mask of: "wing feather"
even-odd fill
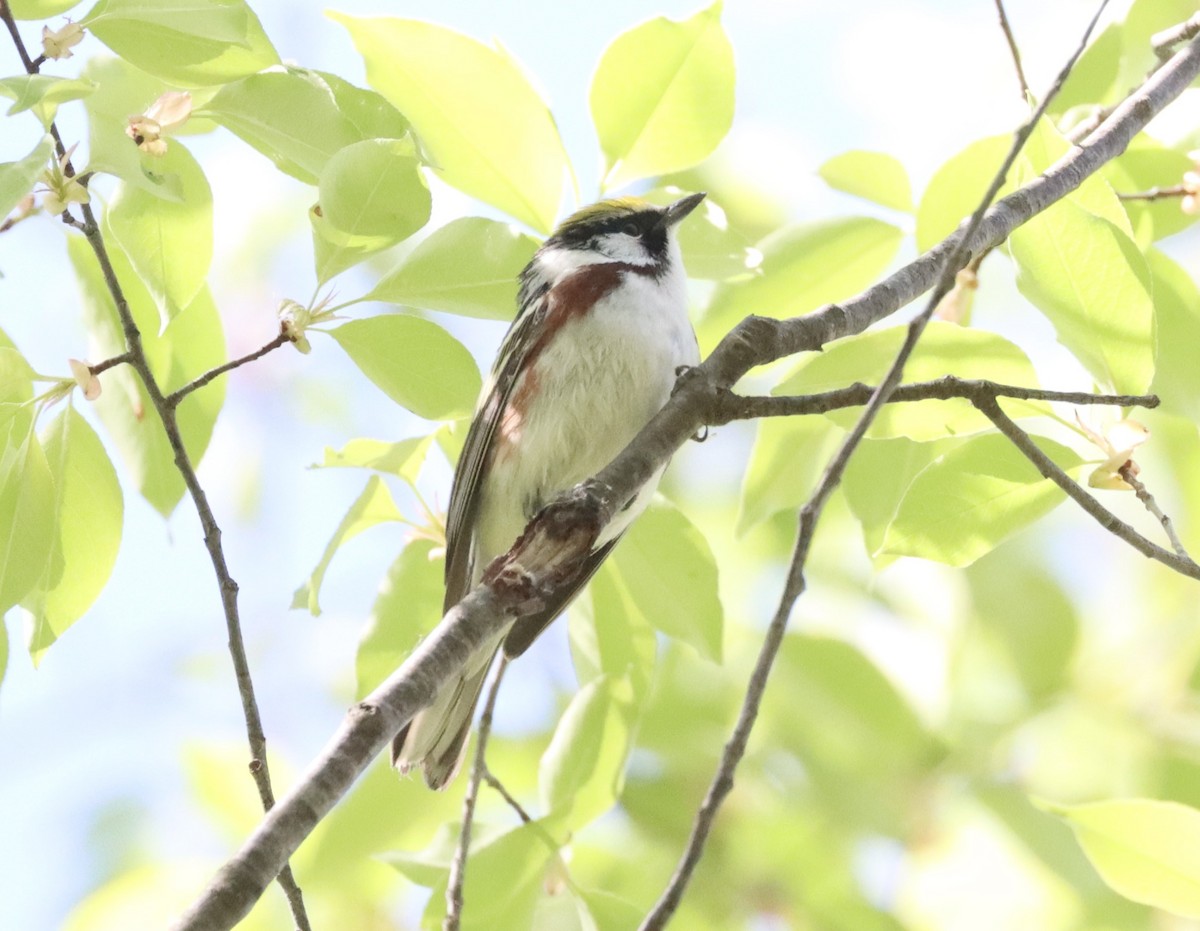
[[[544,293],[525,307],[506,335],[491,374],[490,389],[482,399],[474,416],[455,470],[446,524],[447,547],[445,576],[446,592],[443,610],[447,610],[466,596],[473,583],[473,540],[483,478],[489,466],[497,427],[529,353],[545,326],[548,296]]]

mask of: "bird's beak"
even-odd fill
[[[675,226],[693,211],[706,197],[706,192],[700,192],[683,197],[666,207],[658,226],[662,228],[669,228]]]

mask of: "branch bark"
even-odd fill
[[[972,256],[1003,241],[1013,230],[1077,188],[1085,179],[1122,152],[1137,133],[1200,74],[1200,43],[1192,42],[1155,73],[1079,145],[1037,179],[990,207],[970,237],[963,226],[938,246],[851,301],[829,306],[804,317],[778,320],[750,316],[736,327],[703,364],[687,373],[669,402],[610,465],[537,515],[510,552],[492,564],[479,587],[448,612],[440,625],[390,678],[351,711],[335,735],[296,786],[267,815],[245,844],[221,869],[174,928],[201,931],[231,928],[251,907],[287,859],[391,739],[487,638],[501,631],[514,617],[536,609],[538,591],[572,576],[604,524],[685,441],[704,425],[715,400],[752,368],[864,330],[934,286],[949,256],[961,246]]]

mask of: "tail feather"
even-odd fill
[[[392,745],[392,763],[402,774],[421,767],[426,785],[435,790],[444,788],[460,770],[474,714],[488,670],[499,647],[499,641],[489,645],[467,664],[462,677],[442,690],[432,704],[417,714],[413,719],[395,738]]]

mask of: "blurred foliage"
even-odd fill
[[[925,401],[888,408],[858,450],[826,517],[745,758],[674,924],[692,928],[1174,930],[1200,916],[1200,641],[1195,584],[1137,556],[1063,502],[1065,496],[965,401]],[[430,422],[422,436],[354,439],[319,465],[371,473],[291,606],[320,613],[319,590],[343,543],[379,524],[406,524],[411,538],[387,570],[356,654],[354,696],[369,695],[441,616],[443,527],[434,480],[457,455],[481,375],[457,335],[465,318],[510,319],[520,270],[563,212],[564,187],[579,185],[547,103],[510,52],[428,22],[331,14],[362,55],[371,89],[295,65],[286,65],[243,0],[99,0],[78,22],[117,55],[83,61],[75,78],[0,78],[5,132],[23,134],[25,157],[0,166],[0,214],[38,212],[70,193],[45,130],[66,107],[88,119],[77,170],[118,179],[101,213],[109,267],[75,234],[46,267],[75,270],[94,362],[125,351],[115,279],[166,393],[227,361],[221,318],[209,292],[213,205],[206,169],[184,143],[192,135],[226,130],[306,188],[286,222],[312,225],[313,280],[355,290],[335,307],[324,293],[293,306],[285,322],[304,349],[309,328],[324,332],[390,400]],[[711,445],[685,452],[664,490],[564,619],[577,686],[557,698],[559,714],[514,737],[500,719],[487,762],[533,820],[484,787],[467,870],[465,928],[612,931],[634,927],[669,878],[732,727],[793,542],[795,518],[856,410],[721,429]],[[971,212],[1008,147],[1007,134],[964,142],[918,191],[896,157],[860,149],[825,160],[818,173],[831,187],[864,200],[864,214],[790,221],[770,194],[713,154],[734,120],[734,60],[719,1],[681,21],[654,18],[614,38],[596,66],[589,96],[606,190],[633,184],[659,204],[696,189],[710,196],[679,234],[705,351],[748,313],[787,318],[851,296],[879,280],[905,248],[932,248]],[[1195,166],[1185,147],[1142,135],[1100,173],[1022,228],[979,268],[980,298],[973,319],[932,323],[905,372],[910,382],[953,374],[1026,386],[1159,392],[1163,407],[1135,413],[1155,434],[1138,463],[1189,546],[1200,547],[1199,292],[1190,272],[1159,247],[1192,226],[1196,199],[1121,200],[1116,195],[1181,184]],[[67,376],[43,377],[0,332],[0,610],[22,610],[30,621],[27,648],[37,660],[85,613],[106,583],[119,550],[125,509],[117,472],[165,517],[185,492],[150,396],[126,365],[103,373],[96,433]],[[315,928],[440,928],[464,780],[439,795],[377,762],[292,859]],[[238,750],[195,745],[184,762],[197,808],[220,843],[187,861],[155,859],[137,839],[156,829],[134,804],[104,815],[111,842],[103,882],[72,907],[69,931],[165,926],[262,815]],[[1035,177],[1070,149],[1070,129],[1122,96],[1154,63],[1149,36],[1196,13],[1196,0],[1133,0],[1127,18],[1098,34],[1018,161],[1006,191]],[[892,322],[753,375],[754,389],[794,396],[879,380],[905,334]],[[1046,403],[1004,402],[1050,458],[1077,477],[1105,457],[1102,416]],[[181,88],[193,93],[190,122],[163,131],[163,154],[134,145],[127,120]],[[181,402],[177,416],[192,462],[202,459],[226,391],[220,379]],[[433,176],[507,218],[460,216],[432,230]],[[287,928],[283,898],[271,889],[241,928]],[[1131,495],[1103,491],[1103,503],[1153,536],[1158,530]],[[12,0],[16,17],[41,21],[72,8],[71,0]],[[1012,336],[1006,322],[1037,314],[1062,347]],[[718,456],[739,458],[740,488],[708,473]],[[1023,298],[996,286],[1013,273]],[[0,627],[0,676],[11,646]]]

